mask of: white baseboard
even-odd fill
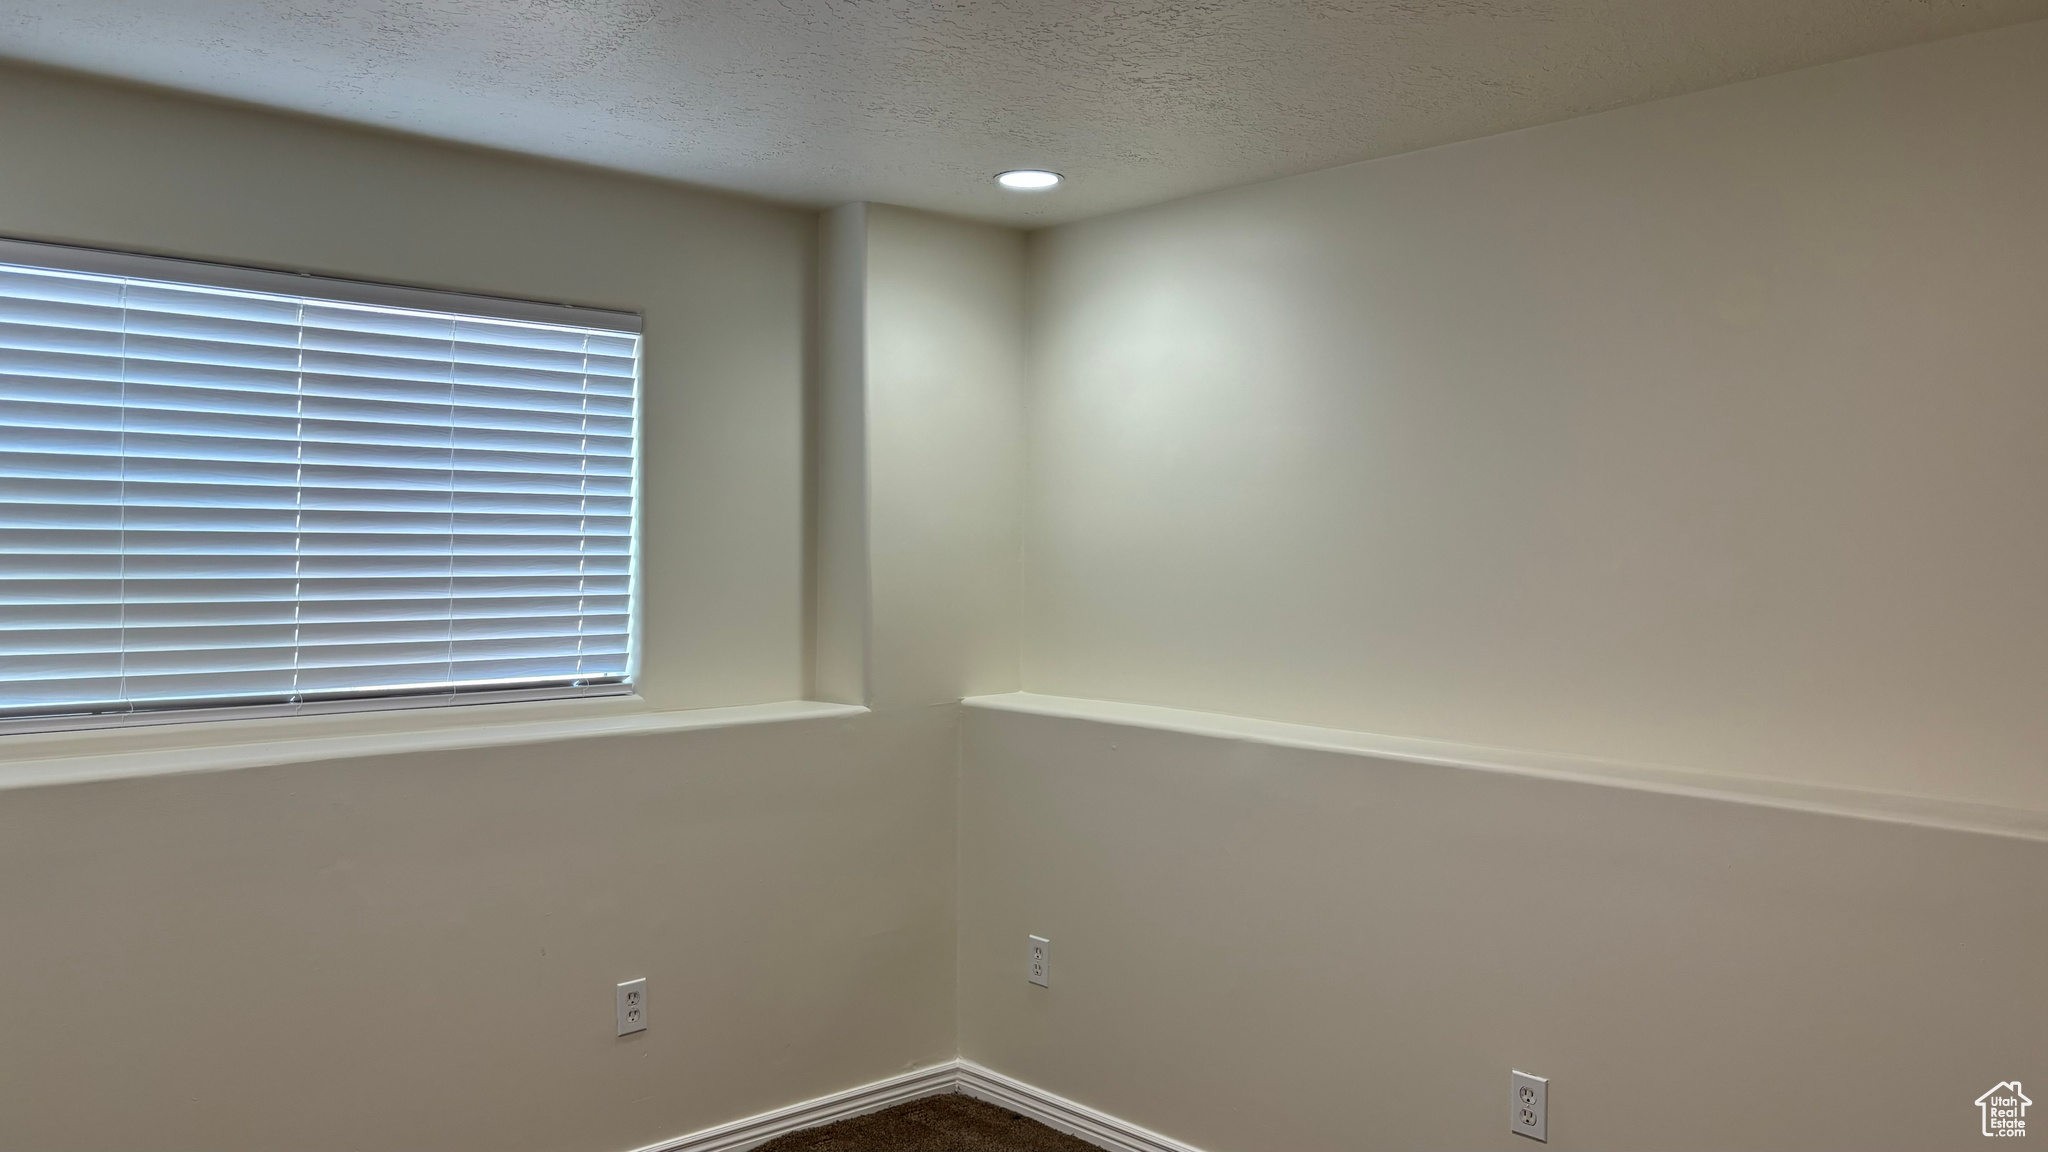
[[[996,1072],[971,1061],[958,1060],[958,1092],[993,1103],[1094,1144],[1110,1152],[1201,1152],[1189,1145]]]
[[[787,1133],[869,1113],[918,1098],[956,1091],[959,1077],[957,1060],[940,1064],[718,1126],[642,1148],[636,1152],[743,1152]]]
[[[964,1060],[954,1060],[644,1147],[636,1152],[743,1152],[788,1133],[862,1115],[922,1097],[957,1092],[984,1100],[1090,1142],[1110,1152],[1198,1152],[1196,1148]]]

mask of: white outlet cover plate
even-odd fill
[[[646,979],[640,978],[617,984],[616,1002],[617,1035],[622,1036],[647,1030]]]
[[[1547,1079],[1517,1071],[1511,1073],[1511,1132],[1542,1142],[1547,1142]]]
[[[1031,983],[1043,987],[1049,987],[1049,939],[1033,935],[1028,938],[1027,980]]]

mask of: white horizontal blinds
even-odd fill
[[[621,684],[628,674],[637,334],[26,267],[0,267],[0,715],[105,712]]]

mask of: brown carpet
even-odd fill
[[[992,1104],[956,1093],[919,1099],[878,1112],[788,1134],[760,1146],[755,1152],[1101,1152],[1093,1145]]]

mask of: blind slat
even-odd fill
[[[377,306],[318,296],[0,263],[0,660],[0,718],[97,717],[132,712],[476,693],[623,682],[631,658],[633,493],[639,337],[632,332],[464,314],[452,298],[449,310]]]

